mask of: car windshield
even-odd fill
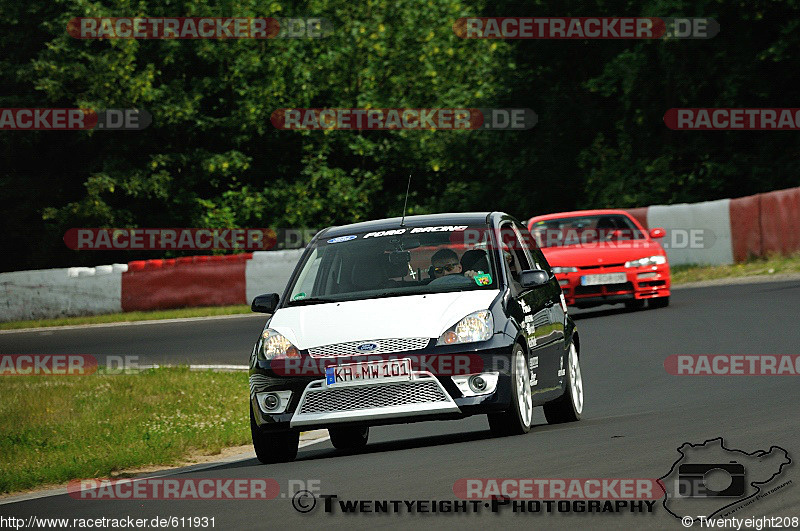
[[[290,288],[289,306],[326,302],[345,301],[393,296],[473,290],[497,289],[498,282],[495,274],[487,227],[453,226],[442,225],[431,227],[412,227],[374,232],[357,232],[343,236],[322,238],[314,244],[301,266],[299,274]]]
[[[644,235],[627,216],[618,214],[603,214],[542,220],[535,222],[531,228],[531,232],[540,247],[562,247],[578,245],[595,244],[605,242],[637,240],[644,239]]]

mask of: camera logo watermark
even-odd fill
[[[460,38],[471,39],[660,39],[709,39],[719,34],[719,24],[712,18],[667,18],[645,17],[472,17],[457,19],[453,26],[454,33]]]
[[[673,130],[716,130],[723,131],[746,130],[795,130],[800,129],[800,108],[670,108],[663,117],[666,126]]]
[[[333,33],[333,25],[329,20],[317,17],[309,18],[262,18],[226,17],[175,17],[153,18],[131,17],[83,17],[71,19],[67,24],[67,33],[72,37],[78,39],[264,39],[287,38],[325,38]]]
[[[767,450],[749,452],[725,447],[723,438],[714,438],[699,444],[686,442],[676,449],[680,455],[667,474],[660,479],[665,488],[663,506],[670,514],[680,519],[685,527],[690,527],[697,521],[703,522],[742,502],[754,499],[761,494],[763,488],[769,488],[786,466],[792,462],[786,450],[774,445]]]
[[[800,375],[800,355],[733,355],[725,354],[703,355],[680,355],[674,354],[667,357],[664,362],[665,370],[671,375],[708,376],[750,376],[783,375]]]
[[[310,109],[306,108],[282,108],[274,111],[271,116],[271,122],[279,130],[352,130],[356,131],[369,130],[511,130],[518,131],[532,129],[536,124],[539,117],[529,108],[482,109],[470,108],[425,109],[421,108],[385,108],[381,109],[349,108]]]

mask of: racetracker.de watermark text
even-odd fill
[[[67,33],[72,37],[78,39],[246,39],[323,38],[332,34],[334,25],[328,20],[320,17],[304,18],[281,18],[209,17],[82,17],[71,19],[67,24]]]
[[[755,375],[761,376],[770,375],[800,375],[800,355],[731,355],[727,354],[701,355],[679,355],[675,354],[666,358],[664,362],[665,371],[673,375],[719,375],[723,376],[738,375],[750,376]]]
[[[461,130],[499,130],[520,131],[534,128],[539,118],[530,108],[479,109],[475,108],[359,108],[330,108],[326,109],[296,108],[282,108],[274,111],[271,116],[271,122],[277,129],[286,130]]]
[[[470,17],[457,19],[453,26],[453,31],[458,37],[468,39],[558,39],[575,40],[598,39],[602,40],[615,39],[707,39],[716,36],[719,32],[719,24],[712,18],[669,18],[647,17]]]

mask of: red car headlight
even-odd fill
[[[644,267],[665,264],[667,261],[667,257],[660,255],[655,255],[653,256],[647,257],[636,260],[629,261],[625,263],[625,268]]]
[[[555,274],[571,273],[576,272],[578,271],[577,267],[566,267],[554,266],[551,271]]]

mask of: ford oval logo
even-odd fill
[[[343,236],[331,239],[330,239],[326,242],[330,244],[336,243],[339,243],[349,241],[357,238],[357,235],[349,235],[347,236]]]
[[[366,343],[359,345],[356,347],[358,351],[367,352],[372,351],[378,348],[378,345],[374,343]]]

